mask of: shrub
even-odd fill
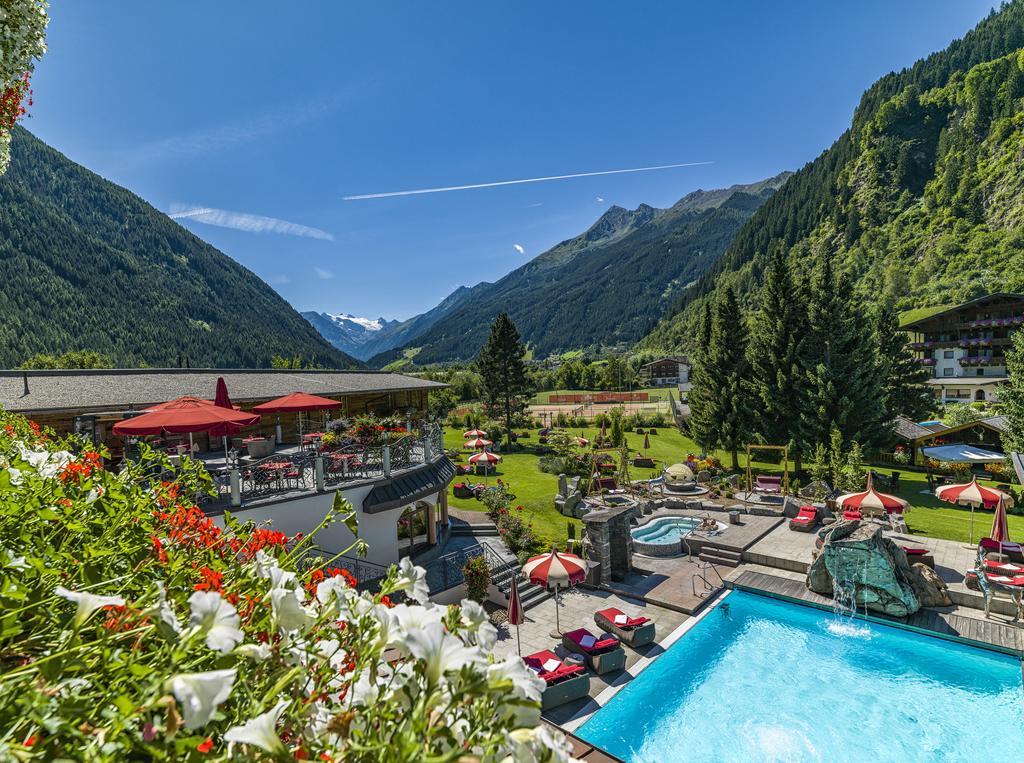
[[[478,555],[467,559],[462,570],[467,588],[467,599],[481,604],[486,598],[491,581],[491,571],[484,556]]]
[[[427,607],[426,572],[407,561],[390,569],[376,593],[360,592],[338,556],[324,560],[314,544],[320,530],[341,521],[355,533],[355,514],[339,492],[322,523],[305,536],[290,536],[227,516],[219,527],[192,502],[211,485],[204,468],[187,457],[178,473],[166,457],[142,445],[140,458],[117,475],[103,468],[104,453],[71,438],[59,441],[24,419],[0,413],[0,609],[5,613],[0,631],[0,725],[4,760],[161,760],[294,759],[363,761],[460,758],[470,732],[475,756],[485,760],[567,758],[567,749],[552,750],[550,732],[536,733],[542,684],[514,659],[500,660],[490,652],[497,635],[478,603]],[[444,723],[432,712],[409,712],[410,705],[421,708],[444,708]],[[411,645],[435,645],[414,657]],[[365,547],[358,541],[341,553],[354,553]],[[153,474],[175,474],[172,480],[153,479]],[[411,603],[392,604],[396,596],[408,597]]]

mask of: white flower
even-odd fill
[[[170,689],[181,706],[185,727],[189,729],[200,728],[209,722],[217,706],[226,700],[229,696],[237,675],[235,668],[198,673],[175,675],[168,683]]]
[[[221,597],[219,593],[196,591],[189,599],[191,610],[190,625],[205,633],[207,647],[223,654],[230,652],[245,636],[238,627],[240,620],[235,608]]]
[[[271,603],[274,616],[277,621],[279,629],[286,632],[295,631],[305,632],[315,619],[315,613],[309,608],[303,605],[304,591],[281,588],[274,588],[271,592]]]
[[[16,487],[21,485],[23,482],[22,471],[12,466],[7,469],[11,485]]]
[[[272,655],[272,648],[267,644],[261,644],[247,643],[237,647],[234,652],[240,656],[260,662],[267,660]]]
[[[124,606],[125,602],[124,598],[119,596],[107,596],[97,595],[86,592],[77,592],[71,591],[59,585],[54,591],[55,594],[77,605],[73,623],[76,628],[83,623],[98,609],[108,606]]]
[[[296,573],[283,570],[279,567],[278,560],[260,549],[253,558],[258,577],[271,580],[271,588],[293,588],[296,580]]]
[[[467,646],[459,639],[446,632],[441,624],[437,623],[433,626],[406,632],[400,647],[424,663],[425,674],[429,683],[434,686],[449,670],[456,670],[467,665],[480,664],[484,662],[482,653],[476,648]]]
[[[530,728],[520,728],[506,734],[508,757],[504,759],[513,763],[540,763],[548,761],[559,763],[570,763],[575,760],[572,756],[572,749],[564,735],[551,729],[545,724],[539,724]]]
[[[395,591],[407,591],[410,597],[421,604],[425,604],[429,598],[429,587],[426,581],[426,571],[421,567],[415,566],[408,557],[401,559],[399,567],[399,574],[396,584]]]
[[[0,547],[0,567],[13,569],[17,571],[23,571],[29,567],[24,556],[15,557],[14,553],[5,548]]]
[[[358,679],[350,687],[351,704],[354,706],[364,706],[369,707],[375,705],[380,697],[381,691],[377,683],[371,680],[371,674],[367,671],[359,675]]]
[[[529,669],[518,655],[507,655],[502,661],[493,663],[487,667],[488,680],[497,681],[508,680],[512,682],[514,691],[517,696],[534,701],[539,701],[546,684],[542,679]]]
[[[169,629],[175,633],[180,633],[181,626],[169,602],[167,601],[165,588],[163,582],[157,583],[158,593],[158,600],[156,605],[147,610],[147,614],[155,617],[159,623],[166,625]]]
[[[477,602],[470,600],[463,600],[460,605],[460,619],[466,630],[466,634],[475,637],[467,641],[477,644],[486,651],[491,651],[497,640],[497,630],[494,625],[490,623],[490,619],[483,607]]]
[[[224,739],[229,742],[245,744],[257,747],[271,754],[282,754],[287,752],[276,731],[276,724],[288,705],[289,701],[281,701],[272,709],[248,721],[244,725],[231,727],[224,735]]]

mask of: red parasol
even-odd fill
[[[1010,542],[1006,509],[1006,502],[1001,500],[997,503],[992,527],[989,537],[1001,543]]]
[[[560,587],[568,587],[584,581],[586,574],[586,563],[578,555],[566,553],[560,553],[555,548],[548,554],[544,554],[530,558],[522,567],[522,573],[532,584],[555,588],[556,632],[560,633],[560,628],[558,620],[558,609],[559,603],[558,592]]]
[[[893,495],[881,493],[874,489],[871,476],[869,475],[866,491],[843,495],[837,499],[838,506],[842,508],[859,510],[866,509],[891,513],[902,513],[909,503],[903,499]]]
[[[518,651],[521,653],[521,644],[519,641],[519,626],[525,622],[525,616],[518,590],[518,584],[517,579],[513,576],[511,583],[507,613],[507,619],[510,625],[516,625]]]
[[[240,427],[253,425],[259,422],[260,417],[249,413],[219,407],[202,400],[183,398],[163,404],[159,409],[140,416],[118,422],[113,427],[114,434],[134,436],[153,435],[163,432],[176,433],[215,432],[233,427]]]
[[[973,546],[973,533],[974,511],[976,507],[992,508],[998,506],[1002,502],[1007,505],[1013,505],[1013,498],[1001,491],[986,487],[978,483],[976,476],[968,483],[941,486],[935,490],[935,495],[941,500],[962,505],[969,505],[971,509],[969,545]]]
[[[253,412],[261,414],[273,414],[306,412],[341,408],[343,404],[338,401],[327,398],[300,392],[295,392],[253,407]]]
[[[216,384],[216,390],[214,404],[219,407],[230,409],[234,407],[230,399],[225,381],[223,377],[218,377]]]

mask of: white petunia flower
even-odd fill
[[[267,644],[262,644],[246,643],[235,648],[234,652],[240,656],[260,662],[267,660],[272,655],[272,648]]]
[[[516,696],[534,701],[539,701],[546,684],[539,676],[529,669],[518,655],[508,655],[501,661],[488,665],[487,670],[488,678],[493,681],[511,680]]]
[[[381,688],[376,682],[371,680],[371,675],[369,671],[364,671],[355,682],[351,684],[350,691],[351,702],[352,706],[360,706],[371,707],[377,703],[381,694]]]
[[[185,727],[189,729],[199,728],[208,723],[217,707],[228,698],[237,676],[236,669],[228,669],[177,675],[168,681],[169,689],[181,705]]]
[[[207,647],[223,654],[230,652],[245,636],[238,627],[240,620],[235,607],[221,597],[220,593],[196,591],[189,599],[191,609],[190,624],[205,634]]]
[[[415,566],[408,557],[401,559],[399,567],[399,574],[396,584],[396,591],[407,591],[410,597],[421,604],[425,604],[429,598],[429,587],[426,580],[426,571],[421,567]]]
[[[11,485],[16,487],[22,485],[24,480],[21,470],[20,470],[12,466],[7,468]]]
[[[162,623],[175,633],[180,633],[181,626],[169,602],[167,601],[165,588],[163,582],[157,583],[158,591],[158,600],[156,605],[147,610],[146,614],[155,617],[158,623]]]
[[[278,560],[261,549],[255,554],[254,563],[258,577],[271,580],[271,588],[292,588],[296,580],[296,573],[283,570],[279,567]]]
[[[55,594],[78,605],[76,611],[73,622],[74,627],[80,626],[98,609],[108,606],[123,606],[125,602],[124,598],[119,596],[107,596],[97,595],[86,592],[77,592],[71,591],[61,586],[54,589]]]
[[[462,623],[466,628],[465,633],[471,636],[468,643],[475,643],[488,652],[493,648],[497,640],[497,630],[491,622],[487,613],[479,603],[471,600],[462,600],[460,607],[460,618]]]
[[[303,605],[303,593],[301,589],[295,590],[280,588],[274,588],[271,592],[271,602],[273,614],[281,631],[290,632],[294,631],[305,632],[315,620],[315,613],[309,608]]]
[[[429,683],[434,686],[449,670],[456,670],[466,665],[481,664],[485,661],[479,649],[467,646],[459,639],[446,632],[441,624],[437,622],[434,626],[406,632],[401,641],[400,647],[424,663],[425,674]]]
[[[289,703],[288,701],[281,701],[272,709],[248,721],[244,725],[231,727],[224,735],[224,739],[229,742],[245,744],[253,746],[275,755],[280,755],[287,752],[276,730],[277,723]]]

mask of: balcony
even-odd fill
[[[916,359],[918,363],[924,366],[933,366],[937,363],[934,358],[926,357]]]

